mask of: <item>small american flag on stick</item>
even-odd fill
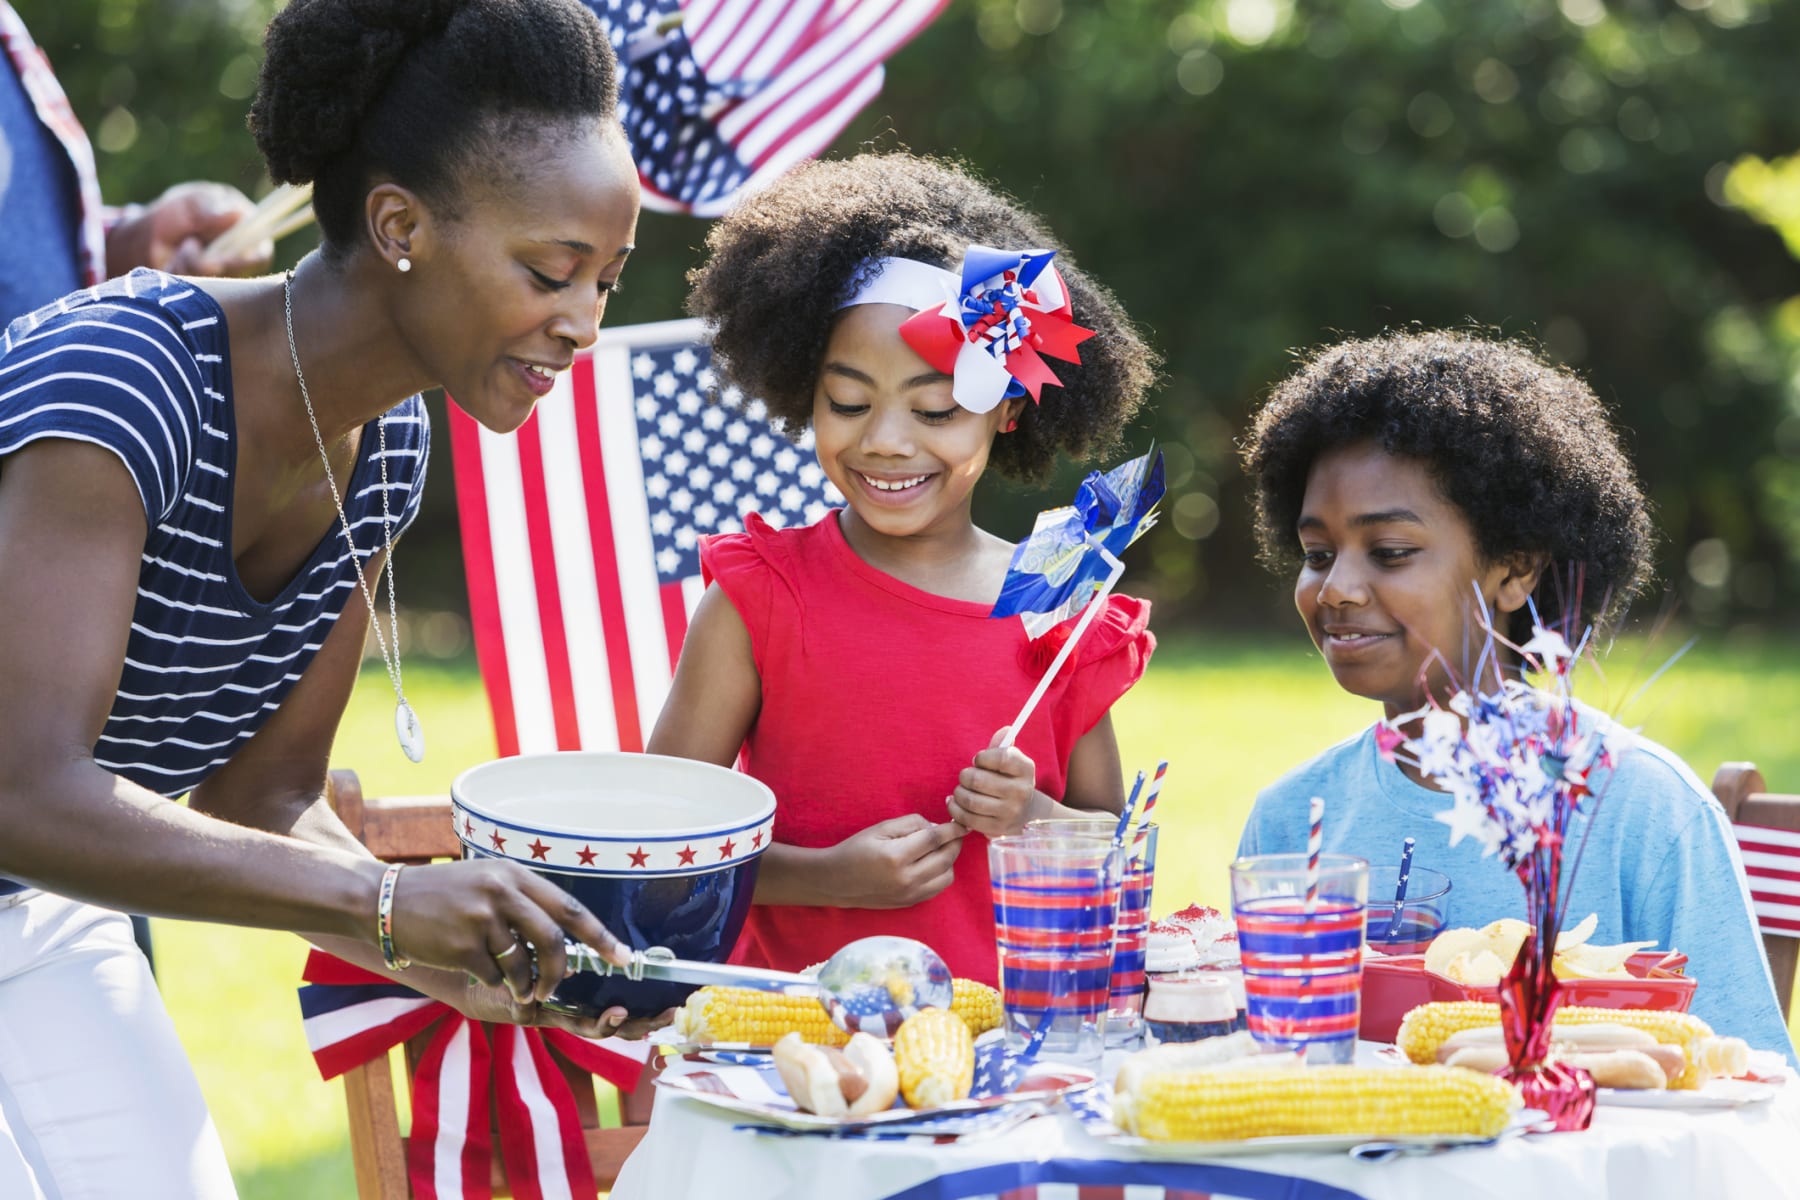
[[[642,751],[668,690],[688,620],[702,593],[697,539],[704,534],[739,531],[752,510],[777,527],[815,522],[843,500],[816,462],[809,430],[797,444],[773,430],[760,402],[726,387],[716,396],[701,322],[689,320],[603,330],[515,435],[495,435],[452,406],[451,440],[475,645],[502,755],[563,749]]]

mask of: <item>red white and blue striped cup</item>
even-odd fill
[[[1097,838],[1029,832],[991,840],[988,851],[1006,1036],[1008,1048],[1021,1051],[1036,1032],[1043,1030],[1042,1058],[1079,1065],[1097,1065],[1103,1055],[1116,921],[1124,852]]]
[[[1107,1048],[1136,1047],[1143,1041],[1143,1015],[1146,993],[1145,955],[1158,840],[1158,826],[1154,821],[1133,826],[1125,839],[1120,898],[1116,915],[1113,957],[1109,981],[1109,1003],[1105,1035]],[[1110,840],[1117,827],[1117,819],[1109,815],[1098,818],[1045,818],[1028,822],[1026,832],[1061,833]]]
[[[1361,973],[1368,876],[1367,860],[1337,853],[1318,856],[1316,901],[1308,912],[1308,865],[1305,853],[1239,858],[1230,868],[1233,903],[1246,996],[1249,1032],[1263,1045],[1302,1052],[1308,1064],[1339,1064],[1352,1062],[1360,1015]]]

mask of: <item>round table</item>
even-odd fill
[[[1692,1110],[1600,1106],[1588,1131],[1515,1138],[1489,1146],[1365,1163],[1341,1153],[1282,1153],[1177,1163],[1092,1137],[1074,1116],[1060,1110],[990,1137],[949,1143],[766,1136],[737,1128],[745,1117],[662,1088],[646,1137],[628,1161],[611,1195],[620,1200],[690,1197],[710,1200],[972,1200],[981,1196],[1023,1200],[1187,1200],[1188,1196],[1241,1197],[1250,1200],[1577,1200],[1602,1197],[1643,1200],[1800,1198],[1800,1079],[1790,1077],[1771,1100],[1730,1109]]]

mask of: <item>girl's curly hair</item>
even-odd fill
[[[593,13],[574,0],[291,0],[269,24],[258,90],[249,115],[250,127],[273,180],[314,185],[313,203],[328,255],[341,256],[356,243],[361,206],[371,185],[390,179],[455,211],[463,178],[477,164],[490,170],[526,122],[615,121],[617,67],[607,36]]]
[[[1240,454],[1254,487],[1256,534],[1264,561],[1290,575],[1299,565],[1296,528],[1311,467],[1322,453],[1362,441],[1425,463],[1443,495],[1466,515],[1483,559],[1494,562],[1518,553],[1547,553],[1551,560],[1533,598],[1546,622],[1574,605],[1570,579],[1579,579],[1580,622],[1601,627],[1615,621],[1650,578],[1654,534],[1646,498],[1605,407],[1586,383],[1569,371],[1546,363],[1527,345],[1454,331],[1410,331],[1339,343],[1314,351],[1272,393],[1254,417]],[[1529,636],[1529,613],[1521,609],[1506,632],[1517,641]]]
[[[723,377],[764,401],[772,418],[791,434],[803,429],[811,420],[817,375],[840,303],[862,284],[871,261],[900,256],[955,271],[970,244],[1022,249],[1058,247],[1036,218],[953,164],[899,152],[801,163],[715,224],[707,239],[708,260],[690,273],[689,310],[712,326],[715,367]],[[1158,360],[1112,295],[1059,252],[1054,264],[1069,287],[1075,323],[1096,332],[1079,346],[1081,363],[1052,362],[1063,387],[1045,387],[1040,404],[1026,403],[1016,431],[995,439],[989,462],[1005,476],[1038,480],[1048,473],[1059,449],[1078,459],[1111,451],[1157,375]]]

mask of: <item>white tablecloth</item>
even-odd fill
[[[1138,1185],[1122,1195],[1155,1197],[1160,1187],[1270,1200],[1578,1200],[1611,1196],[1627,1200],[1776,1200],[1800,1197],[1800,1079],[1790,1078],[1774,1099],[1731,1110],[1659,1110],[1600,1106],[1588,1131],[1517,1138],[1491,1146],[1369,1164],[1338,1153],[1257,1155],[1186,1164],[1153,1159],[1089,1135],[1076,1118],[1061,1110],[990,1138],[945,1145],[765,1136],[735,1129],[745,1118],[662,1088],[646,1138],[626,1164],[612,1195],[619,1200],[667,1200],[678,1196],[711,1200],[965,1200],[1036,1186],[1040,1200],[1079,1196],[1081,1185]]]

